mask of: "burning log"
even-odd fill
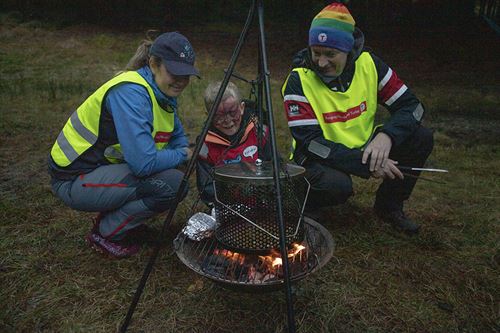
[[[236,281],[251,283],[260,283],[277,280],[283,278],[282,259],[278,251],[274,250],[267,256],[246,254],[242,254],[225,249],[214,249],[211,255],[207,256],[203,261],[201,267],[207,273],[225,279],[230,279]],[[307,256],[302,254],[306,248],[304,245],[293,243],[288,255],[288,259],[292,272],[299,272],[308,266]]]

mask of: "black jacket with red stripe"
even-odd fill
[[[424,111],[420,102],[407,86],[400,80],[395,72],[377,56],[368,51],[374,62],[378,76],[378,103],[386,108],[391,115],[382,126],[381,131],[387,134],[391,139],[394,145],[399,145],[409,137],[419,125]],[[319,160],[334,168],[344,172],[366,178],[370,178],[369,163],[363,165],[361,161],[363,153],[361,149],[352,149],[324,138],[321,128],[319,124],[312,124],[296,125],[288,125],[292,135],[296,142],[294,157],[295,162],[303,166],[307,161]],[[355,46],[348,56],[347,62],[344,70],[339,77],[326,83],[332,91],[344,92],[348,90],[354,76],[356,60],[363,51],[367,51],[364,47],[364,36],[360,30],[356,29],[354,34],[355,38]],[[296,102],[292,98],[284,102],[285,111],[288,118],[289,111],[296,117],[298,111],[302,114],[302,119],[316,119],[316,115],[309,104]],[[289,77],[284,90],[284,96],[304,96],[301,82],[298,73],[292,71]],[[299,51],[293,60],[293,68],[301,67],[315,70],[315,65],[312,63],[309,48]],[[311,152],[307,148],[312,140],[330,149],[330,155],[321,157]]]

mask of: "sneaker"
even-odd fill
[[[114,258],[118,259],[127,257],[131,256],[135,254],[140,250],[140,246],[136,244],[129,244],[131,245],[124,244],[118,241],[112,241],[104,237],[99,233],[98,228],[98,224],[95,224],[91,231],[86,237],[86,241],[89,246],[95,250],[99,252]]]
[[[376,211],[377,216],[385,222],[391,224],[397,231],[404,232],[409,235],[413,235],[419,233],[420,226],[405,215],[405,214],[402,210],[398,210],[389,212]]]

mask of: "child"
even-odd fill
[[[262,140],[263,149],[259,153],[258,144],[258,129],[254,115],[246,106],[235,83],[229,82],[223,95],[222,99],[214,117],[197,160],[197,186],[201,198],[209,207],[213,207],[214,197],[214,187],[212,173],[214,167],[220,165],[243,162],[251,162],[258,159],[267,160],[271,159],[271,153],[268,128],[264,125],[264,134]],[[213,82],[206,88],[204,98],[207,111],[211,110],[222,82]]]

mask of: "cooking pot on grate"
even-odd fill
[[[277,198],[273,176],[273,167],[271,162],[249,163],[244,162],[236,164],[230,164],[217,167],[214,172],[216,217],[220,225],[216,231],[216,239],[230,250],[243,253],[267,254],[273,249],[279,248],[279,231],[277,207]],[[280,172],[280,178],[284,226],[285,226],[286,245],[302,241],[304,232],[302,217],[304,207],[310,187],[304,176],[305,168],[287,163]]]

